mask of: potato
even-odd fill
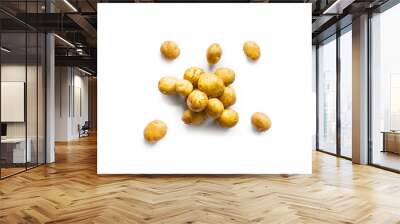
[[[163,121],[159,120],[154,120],[147,125],[144,130],[144,136],[145,140],[151,143],[153,143],[162,139],[166,134],[168,129],[166,124]]]
[[[160,48],[160,51],[165,58],[170,60],[174,60],[175,59],[180,55],[180,51],[179,47],[175,42],[171,41],[166,41],[164,42],[163,42]]]
[[[235,79],[235,73],[232,69],[228,68],[222,68],[224,67],[220,68],[219,68],[214,71],[214,74],[223,80],[225,86],[227,86],[233,83]]]
[[[207,59],[208,63],[213,65],[214,64],[218,63],[222,55],[222,49],[219,44],[213,43],[215,44],[210,45],[208,49],[207,50]]]
[[[225,109],[222,113],[220,117],[217,120],[220,126],[223,127],[228,127],[228,128],[232,127],[236,125],[239,119],[238,113],[235,111],[231,109]]]
[[[161,78],[158,83],[158,87],[160,91],[161,92],[166,95],[176,94],[176,86],[177,78],[170,76],[166,76],[162,78]]]
[[[219,99],[223,104],[225,108],[227,108],[232,105],[236,102],[236,94],[233,88],[231,87],[225,87],[223,94],[219,97]]]
[[[178,80],[176,83],[176,92],[185,97],[189,95],[193,90],[193,86],[191,82],[187,80]]]
[[[253,114],[251,118],[252,125],[254,126],[257,131],[261,132],[269,130],[271,126],[271,121],[269,117],[265,114],[261,112],[257,112]]]
[[[252,60],[258,60],[261,54],[260,49],[260,47],[255,42],[251,41],[246,41],[243,46],[243,50],[246,56]]]
[[[202,73],[204,73],[204,70],[198,67],[191,67],[187,69],[184,74],[184,79],[190,81],[195,88],[197,87],[198,81],[199,78]]]
[[[213,98],[208,100],[208,103],[206,111],[209,116],[213,118],[217,118],[221,115],[224,110],[224,107],[221,101],[216,98]]]
[[[207,95],[203,92],[198,90],[195,90],[191,92],[187,98],[187,105],[190,110],[194,112],[198,112],[202,111],[206,108],[208,103],[208,99]]]
[[[185,124],[198,125],[199,125],[203,123],[207,120],[207,115],[205,111],[198,112],[194,112],[190,110],[185,110],[182,115],[182,120]]]
[[[205,73],[201,74],[199,79],[198,82],[198,89],[202,91],[210,97],[218,97],[222,95],[224,91],[225,86],[223,80],[214,74],[210,73]]]

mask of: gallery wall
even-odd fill
[[[98,114],[99,118],[98,149],[98,174],[233,174],[298,173],[311,173],[311,160],[312,138],[315,127],[311,109],[313,104],[311,57],[311,4],[128,4],[98,4]],[[161,94],[157,87],[159,80],[164,76],[173,76],[181,80],[186,69],[196,65],[209,73],[220,67],[232,68],[236,74],[235,82],[231,85],[236,90],[237,100],[231,108],[239,113],[239,121],[236,126],[229,129],[222,128],[211,118],[199,126],[186,125],[182,120],[182,113],[186,108],[184,99],[176,95],[168,96]],[[168,127],[168,131],[164,138],[154,144],[147,143],[143,136],[143,131],[147,124],[155,119],[162,120]],[[252,126],[250,116],[259,111],[267,114],[272,119],[272,128],[265,133],[257,133]],[[160,45],[167,40],[172,40],[178,44],[181,51],[180,56],[173,61],[165,60],[160,53]],[[249,60],[242,51],[243,43],[250,40],[256,42],[261,48],[261,57],[255,62]],[[223,50],[221,60],[214,66],[208,64],[206,58],[207,47],[217,42]],[[224,16],[217,19],[206,15],[218,15],[224,11]],[[290,15],[290,19],[281,20],[282,13]],[[133,25],[131,21],[145,21]],[[127,25],[132,29],[119,29]]]

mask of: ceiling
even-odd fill
[[[18,32],[28,27],[39,32],[55,32],[60,38],[56,38],[56,64],[86,67],[92,71],[96,72],[97,42],[97,3],[113,3],[162,2],[183,2],[181,1],[159,0],[152,1],[146,0],[47,0],[47,8],[46,5],[46,0],[36,0],[32,1],[20,0],[1,0],[0,5],[0,19],[4,32]],[[335,32],[339,20],[344,21],[340,23],[342,27],[346,25],[346,20],[351,24],[351,17],[379,6],[389,0],[252,0],[239,2],[270,3],[312,3],[313,44],[318,42]],[[195,0],[189,2],[228,2],[230,1]],[[20,38],[12,38],[9,33],[11,39],[17,42]],[[66,43],[65,40],[71,44]]]

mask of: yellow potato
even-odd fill
[[[246,56],[252,60],[258,60],[261,54],[260,47],[255,42],[251,41],[246,41],[243,46],[243,50]]]
[[[190,110],[185,110],[182,115],[182,120],[185,124],[198,125],[199,125],[203,123],[207,120],[207,115],[205,111],[198,112],[194,112]]]
[[[178,80],[176,83],[176,92],[185,97],[189,95],[193,90],[193,86],[191,82],[187,80]]]
[[[208,102],[208,98],[206,94],[201,91],[197,90],[195,90],[191,92],[187,98],[187,105],[190,110],[194,112],[199,112],[204,110],[207,106]]]
[[[213,98],[208,100],[208,103],[206,111],[209,116],[213,118],[217,118],[221,115],[224,110],[224,107],[221,101],[216,98]]]
[[[170,76],[166,76],[162,78],[161,78],[158,83],[158,87],[160,91],[161,92],[166,95],[176,94],[176,86],[177,78]]]
[[[202,91],[210,97],[218,97],[222,95],[224,91],[225,86],[223,80],[214,74],[212,73],[205,73],[201,74],[199,79],[198,82],[198,89]]]
[[[166,134],[168,129],[166,124],[163,121],[159,120],[155,120],[151,122],[145,127],[143,134],[144,134],[144,136],[145,140],[151,143],[155,142],[163,138]]]
[[[171,41],[167,41],[163,42],[160,48],[160,51],[165,58],[171,60],[175,59],[180,55],[180,51],[179,47],[175,42]]]
[[[253,114],[251,118],[251,121],[256,130],[260,132],[266,131],[270,129],[272,123],[271,122],[270,118],[265,114],[261,112],[257,112]]]
[[[239,116],[237,112],[231,109],[225,109],[222,113],[220,117],[217,120],[220,126],[223,127],[228,127],[228,128],[232,127],[236,125],[239,119]]]
[[[192,83],[193,87],[197,87],[198,81],[199,78],[202,73],[204,73],[204,70],[198,67],[191,67],[187,69],[184,74],[184,79],[190,81]]]
[[[214,71],[214,74],[222,79],[225,85],[226,86],[227,86],[233,83],[235,79],[235,73],[232,69],[228,68],[219,68]]]
[[[213,43],[215,44],[210,45],[208,49],[207,50],[207,60],[209,64],[217,64],[220,59],[222,55],[222,49],[219,44]]]
[[[236,102],[236,94],[233,88],[231,87],[225,87],[223,94],[219,97],[219,99],[223,104],[225,108],[227,108],[232,105]]]

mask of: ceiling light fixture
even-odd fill
[[[73,48],[75,48],[75,45],[65,39],[60,36],[56,34],[53,35],[68,45]]]
[[[1,49],[0,47],[1,51],[3,51],[7,53],[10,53],[12,51],[4,47],[1,47]]]
[[[84,73],[90,76],[94,75],[93,74],[85,70],[78,67],[78,71],[79,70]]]
[[[327,8],[322,14],[342,14],[344,9],[354,2],[356,0],[337,0]]]
[[[68,0],[64,0],[64,3],[68,5],[74,12],[78,12],[78,11]]]

